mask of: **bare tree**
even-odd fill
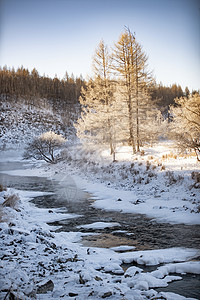
[[[110,76],[111,70],[111,57],[109,53],[108,49],[102,39],[99,44],[96,50],[93,58],[94,78],[92,81],[91,79],[83,90],[82,88],[82,97],[80,98],[80,102],[82,106],[82,115],[75,126],[77,130],[77,135],[82,138],[82,141],[93,142],[99,145],[106,144],[110,146],[110,151],[113,156],[113,160],[115,160],[115,146],[114,121],[114,100],[115,82],[111,80]]]
[[[51,131],[42,134],[38,137],[37,137],[30,143],[28,145],[25,150],[24,155],[24,159],[34,158],[35,159],[40,160],[42,159],[49,163],[56,163],[58,160],[59,155],[54,152],[59,149],[66,141],[62,135],[59,135]]]
[[[149,72],[147,62],[148,58],[142,49],[141,45],[137,42],[135,37],[127,27],[115,45],[113,53],[113,68],[118,76],[119,75],[122,79],[120,82],[122,86],[122,93],[126,98],[127,103],[128,107],[129,129],[129,139],[133,149],[133,152],[140,151],[140,143],[141,137],[140,132],[141,124],[141,115],[144,115],[144,110],[149,109],[147,105],[150,100],[148,89],[153,80],[151,72]]]
[[[177,98],[175,100],[176,106],[171,106],[170,109],[172,120],[170,128],[171,129],[170,133],[170,137],[174,139],[177,143],[180,148],[184,150],[191,149],[195,151],[198,161],[200,161],[199,155],[200,155],[200,93],[195,93],[194,95],[190,95],[185,97]]]

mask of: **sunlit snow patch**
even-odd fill
[[[122,245],[122,246],[115,247],[109,248],[112,250],[118,252],[123,252],[133,250],[137,247],[133,246]]]

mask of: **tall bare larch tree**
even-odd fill
[[[140,151],[140,144],[141,140],[140,129],[140,124],[142,120],[142,115],[144,115],[146,108],[150,109],[150,106],[152,106],[152,102],[148,106],[146,105],[150,102],[150,98],[148,90],[153,80],[151,72],[149,72],[147,63],[148,59],[141,46],[136,40],[135,36],[131,33],[129,29],[125,29],[125,30],[121,35],[113,50],[113,68],[117,75],[121,77],[120,83],[122,84],[122,92],[126,98],[127,103],[128,107],[129,129],[129,133],[130,137],[129,139],[133,149],[133,152]]]
[[[95,52],[93,60],[94,75],[94,79],[89,81],[86,88],[82,89],[82,95],[80,98],[80,102],[82,105],[82,115],[78,122],[76,126],[78,135],[82,137],[82,139],[89,140],[94,142],[100,144],[104,143],[109,145],[111,153],[113,156],[113,160],[115,160],[115,147],[116,143],[115,138],[115,112],[114,114],[115,106],[115,101],[114,97],[115,87],[116,84],[114,80],[111,80],[111,56],[109,55],[108,48],[102,40],[98,46]]]

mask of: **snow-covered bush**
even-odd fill
[[[166,178],[167,176],[168,184],[170,185],[180,183],[184,178],[183,176],[179,175],[175,176],[174,172],[171,171],[167,171],[165,174]]]
[[[62,145],[66,142],[66,139],[61,135],[59,135],[51,131],[42,134],[38,137],[37,137],[30,143],[28,145],[25,150],[24,155],[24,159],[34,158],[38,160],[42,159],[50,163],[56,163],[60,157],[58,153],[56,156],[55,151],[59,149],[60,149]]]
[[[18,210],[18,206],[20,202],[19,196],[13,193],[4,186],[1,183],[0,185],[0,223],[8,221],[10,219],[8,211],[10,210],[8,209]]]
[[[196,188],[200,188],[200,172],[193,172],[191,173],[191,177],[195,182],[194,187]]]
[[[10,207],[14,209],[16,209],[17,205],[19,201],[19,196],[14,194],[7,196],[4,197],[5,200],[2,205],[4,207]]]

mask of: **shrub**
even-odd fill
[[[145,155],[145,151],[143,149],[140,153],[141,156],[144,156]]]
[[[176,177],[175,178],[174,172],[170,171],[167,171],[165,175],[167,178],[168,176],[168,180],[170,185],[177,183],[183,180],[184,178],[183,176],[179,175]]]
[[[4,207],[10,207],[14,209],[18,208],[17,207],[18,202],[19,204],[19,196],[15,194],[13,194],[11,195],[3,197],[5,198],[5,200],[2,205]]]
[[[146,161],[146,170],[147,172],[150,168],[151,163],[148,161]]]
[[[133,173],[134,175],[138,175],[139,174],[139,170],[134,170]]]
[[[193,172],[191,173],[191,177],[195,182],[195,184],[193,186],[196,188],[200,188],[200,172]]]
[[[141,184],[144,179],[145,178],[143,178],[139,176],[137,179],[137,183],[140,184]]]
[[[153,178],[151,177],[156,177],[156,174],[150,171],[148,174],[148,177]]]
[[[170,171],[167,171],[165,174],[165,175],[168,179],[169,180],[169,184],[177,183],[175,182],[177,181],[174,176],[174,172]]]
[[[200,183],[200,172],[192,172],[191,174],[191,178],[197,183]]]
[[[149,155],[148,158],[148,160],[153,160],[154,158],[154,156],[153,155]]]
[[[7,190],[6,186],[3,186],[3,184],[0,184],[0,192],[6,191]]]

